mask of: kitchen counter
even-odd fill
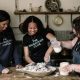
[[[27,74],[21,73],[16,71],[14,67],[10,68],[10,73],[8,74],[0,74],[0,80],[80,80],[80,77],[78,75],[70,76],[72,75],[66,76],[55,76],[55,74],[52,74],[48,76],[42,77],[35,77]]]

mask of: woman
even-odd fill
[[[6,11],[2,10],[0,10],[0,72],[3,73],[8,73],[9,71],[10,70],[6,67],[9,67],[11,65],[12,61],[14,61],[16,66],[16,68],[17,68],[21,67],[21,63],[19,54],[18,53],[18,49],[16,45],[16,43],[13,32],[10,26],[10,16]]]
[[[22,25],[23,29],[23,32],[26,33],[24,37],[23,38],[23,42],[24,52],[24,56],[27,63],[32,63],[43,62],[44,61],[44,57],[45,57],[45,61],[48,62],[49,56],[50,55],[45,56],[45,54],[48,48],[48,43],[47,45],[48,41],[48,40],[55,39],[54,35],[50,33],[50,30],[45,30],[45,28],[43,26],[42,22],[40,21],[41,20],[34,16],[29,16],[23,23],[23,27]]]
[[[69,41],[61,41],[62,46],[69,49],[72,49],[73,59],[73,63],[76,64],[80,64],[80,16],[78,17],[77,18],[73,20],[73,23],[72,30],[75,36],[73,40]]]
[[[61,41],[62,46],[69,49],[72,49],[73,59],[73,64],[70,65],[63,68],[65,70],[67,70],[71,72],[72,71],[80,72],[80,16],[76,18],[73,20],[73,23],[72,30],[75,36],[73,40],[71,41]]]

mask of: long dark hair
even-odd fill
[[[0,35],[1,38],[1,36],[4,37],[2,36],[10,37],[15,40],[12,28],[11,29],[10,23],[11,19],[10,21],[10,17],[9,13],[3,10],[0,10],[0,22],[2,22],[8,20],[9,22],[7,29],[1,32],[1,33],[5,35]]]
[[[80,16],[79,16],[75,18],[72,23],[72,26],[75,30],[78,36],[78,33],[80,36]]]
[[[26,19],[22,24],[23,33],[27,33],[28,31],[28,26],[30,22],[32,22],[36,23],[38,30],[38,32],[44,32],[45,29],[40,19],[34,16],[30,16],[27,18]]]
[[[4,21],[9,20],[9,24],[10,22],[10,15],[8,14],[9,13],[3,10],[0,10],[0,22]]]

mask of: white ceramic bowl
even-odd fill
[[[39,7],[32,7],[32,12],[39,12]]]

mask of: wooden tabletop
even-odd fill
[[[15,68],[11,67],[13,68],[10,68],[10,73],[8,74],[0,74],[0,80],[80,80],[80,77],[78,76],[56,76],[53,74],[48,76],[42,77],[35,77],[27,74],[21,73],[16,71]]]

